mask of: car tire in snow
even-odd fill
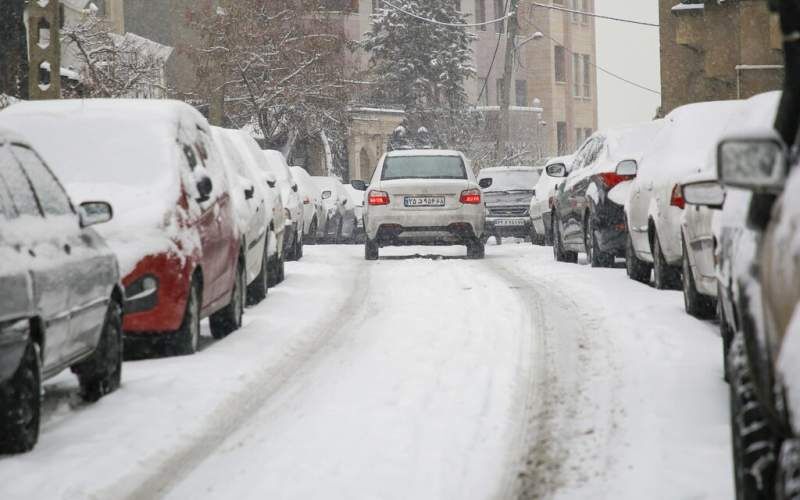
[[[379,246],[377,242],[368,238],[366,239],[365,246],[365,260],[370,261],[379,260]]]
[[[586,248],[587,258],[591,266],[595,268],[608,267],[612,267],[614,263],[614,256],[601,251],[599,245],[594,228],[594,218],[589,214],[584,225],[584,243]]]
[[[237,264],[236,274],[229,304],[219,311],[211,315],[210,320],[210,329],[212,336],[216,339],[221,339],[227,336],[241,327],[245,298],[245,289],[246,283],[244,263],[240,258]]]
[[[745,342],[742,334],[737,333],[730,347],[728,366],[730,370],[730,406],[734,476],[737,500],[766,500],[775,498],[774,493],[776,461],[775,455],[776,441],[765,413],[757,398],[756,389],[753,383],[746,352]]]
[[[626,269],[628,277],[632,280],[647,284],[650,282],[652,267],[649,263],[641,260],[637,257],[633,246],[632,237],[629,231],[626,246]]]
[[[77,375],[80,385],[80,394],[83,400],[89,402],[94,402],[119,388],[121,381],[123,354],[122,309],[121,305],[112,300],[108,308],[97,348],[90,358],[72,367],[72,371]]]
[[[564,250],[558,221],[554,215],[553,222],[553,245],[554,257],[557,262],[577,263],[578,257],[577,253]]]
[[[306,239],[305,244],[312,245],[316,245],[317,235],[317,226],[318,226],[316,218],[312,220],[309,228],[308,235]]]
[[[247,305],[256,305],[265,299],[268,293],[269,285],[269,267],[270,267],[268,251],[269,247],[269,232],[267,232],[265,236],[264,254],[262,260],[260,271],[255,279],[247,288]]]
[[[689,261],[689,257],[686,245],[684,240],[683,245],[682,272],[682,285],[685,309],[688,314],[701,319],[712,319],[716,314],[716,301],[711,297],[703,295],[697,290],[696,285]]]
[[[467,258],[472,259],[483,259],[485,256],[485,245],[480,239],[476,238],[467,243]]]
[[[172,348],[171,354],[182,355],[190,355],[195,353],[198,349],[200,333],[200,315],[202,290],[198,279],[193,278],[190,287],[188,295],[186,309],[182,323],[178,331],[174,333],[171,340]]]
[[[0,385],[0,454],[28,452],[33,448],[38,440],[41,411],[41,398],[42,388],[40,355],[38,345],[29,339],[19,366],[11,378]]]
[[[292,240],[292,244],[286,256],[286,260],[291,261],[298,261],[301,257],[301,245],[300,240],[301,230],[297,229],[294,233]]]
[[[659,237],[657,231],[654,236],[652,252],[654,263],[654,283],[656,288],[660,290],[678,290],[681,284],[680,268],[673,267],[667,263],[662,251]]]
[[[303,250],[304,242],[302,230],[301,230],[299,231],[298,232],[298,236],[296,252],[296,260],[298,261],[302,259],[304,254]]]

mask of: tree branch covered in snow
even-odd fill
[[[288,157],[297,141],[307,137],[321,137],[321,132],[326,131],[333,137],[332,129],[346,128],[347,86],[344,76],[345,37],[342,30],[327,13],[319,9],[319,2],[283,0],[238,0],[214,11],[202,6],[194,8],[191,17],[203,40],[192,55],[201,71],[197,96],[224,96],[224,113],[226,125],[238,128],[250,126],[262,138],[266,146],[283,151]]]
[[[166,95],[166,91],[163,74],[166,61],[170,49],[132,34],[120,35],[114,33],[110,24],[92,12],[88,12],[83,22],[65,26],[61,31],[62,45],[71,58],[75,61],[76,70],[80,76],[80,85],[76,96],[85,97],[119,98],[124,97],[162,97]]]

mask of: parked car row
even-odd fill
[[[624,258],[629,278],[661,289],[682,289],[686,313],[705,319],[719,318],[726,372],[731,388],[731,420],[737,499],[800,498],[800,307],[800,243],[800,205],[797,201],[799,182],[797,148],[789,149],[773,127],[782,94],[773,91],[742,101],[706,102],[679,107],[663,119],[623,129],[596,132],[571,156],[550,159],[537,185],[529,208],[533,244],[552,243],[555,260],[575,263],[582,252],[592,267],[613,267],[617,258]]]
[[[253,138],[241,131],[213,127],[192,107],[179,101],[110,100],[44,101],[15,104],[0,113],[0,454],[31,450],[38,438],[43,381],[69,368],[79,377],[82,398],[91,402],[120,387],[123,356],[186,355],[198,351],[201,320],[208,317],[212,336],[221,339],[241,327],[245,306],[260,303],[271,288],[284,280],[284,261],[302,259],[304,239],[316,240],[330,221],[324,206],[326,195],[303,169],[291,169],[279,151],[263,151]],[[353,211],[343,208],[335,214],[340,226],[355,227]],[[345,190],[328,180],[321,180],[330,194]]]

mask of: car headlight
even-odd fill
[[[144,275],[126,288],[125,292],[126,296],[125,303],[125,313],[133,313],[146,311],[155,308],[158,303],[158,295],[159,281],[157,277],[153,275]]]

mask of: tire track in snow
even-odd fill
[[[567,294],[560,289],[558,282],[538,277],[507,259],[486,260],[492,269],[514,289],[528,306],[534,339],[533,351],[534,355],[528,394],[520,422],[518,448],[512,451],[505,490],[498,498],[527,500],[554,497],[560,489],[569,483],[584,482],[591,476],[603,475],[605,467],[597,467],[605,462],[598,454],[616,426],[613,413],[603,415],[603,405],[597,405],[597,394],[589,395],[588,379],[599,366],[611,367],[612,363],[607,348],[594,336],[598,331],[599,322],[588,314]],[[610,403],[614,394],[607,395]]]
[[[249,420],[288,382],[306,365],[313,363],[323,355],[328,345],[343,331],[346,326],[364,313],[363,304],[368,296],[372,269],[362,263],[355,269],[353,283],[348,285],[349,294],[344,306],[334,317],[318,322],[310,327],[321,330],[311,343],[287,362],[277,366],[266,367],[241,390],[225,400],[210,417],[204,432],[193,437],[191,444],[176,450],[174,454],[161,464],[151,467],[152,473],[145,477],[128,477],[99,494],[97,498],[112,498],[135,481],[135,489],[125,496],[124,500],[151,500],[165,496],[172,488],[188,476],[232,434]]]

